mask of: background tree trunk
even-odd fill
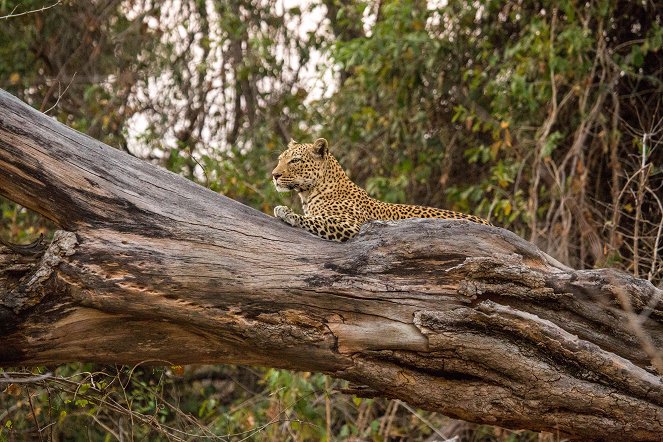
[[[47,246],[0,247],[0,366],[65,363],[72,360],[111,363],[220,363],[251,364],[327,373],[357,383],[350,393],[391,397],[466,420],[508,427],[551,431],[585,439],[660,440],[663,429],[662,363],[656,349],[663,345],[661,292],[646,281],[609,269],[580,271],[567,268],[508,230],[469,223],[437,220],[414,220],[366,225],[358,237],[344,244],[324,241],[63,126],[6,93],[0,91],[0,194],[53,220],[62,228]]]

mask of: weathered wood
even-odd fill
[[[463,419],[508,427],[552,431],[582,439],[660,440],[663,429],[663,387],[655,354],[643,349],[643,335],[654,348],[663,348],[663,294],[649,283],[612,270],[577,271],[563,266],[508,230],[456,221],[416,220],[366,225],[358,237],[344,244],[324,241],[74,131],[33,110],[4,92],[0,92],[0,194],[54,220],[61,228],[45,251],[32,252],[0,246],[0,366],[61,363],[76,360],[109,363],[165,362],[173,364],[202,363],[251,364],[327,373],[367,387],[366,394],[380,394]],[[626,298],[633,313],[621,309]],[[640,314],[640,322],[630,320],[629,314]]]

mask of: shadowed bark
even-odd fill
[[[344,244],[327,242],[74,131],[23,104],[5,92],[0,92],[0,194],[53,220],[61,229],[49,244],[16,247],[0,244],[0,366],[47,364],[81,361],[112,363],[163,361],[173,364],[208,363],[251,364],[327,373],[356,383],[355,394],[392,397],[457,418],[507,427],[550,431],[583,439],[659,440],[663,431],[663,391],[659,350],[663,344],[661,292],[646,281],[609,269],[578,271],[567,268],[508,230],[458,221],[416,220],[365,225],[358,237]]]

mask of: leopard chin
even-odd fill
[[[285,192],[289,192],[294,190],[298,190],[294,184],[283,185],[279,184],[276,180],[273,180],[274,184],[275,187],[277,191],[282,193]]]

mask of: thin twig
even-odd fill
[[[324,379],[325,391],[325,410],[326,432],[327,436],[326,439],[328,442],[332,440],[331,425],[331,405],[330,394],[329,379],[326,375]]]
[[[663,373],[663,356],[653,342],[651,337],[643,328],[638,316],[633,310],[630,296],[626,291],[619,287],[615,287],[614,292],[620,302],[622,309],[625,313],[630,327],[638,340],[642,349],[649,358],[652,365],[658,372],[659,374]]]
[[[21,16],[29,14],[41,12],[49,9],[59,5],[62,3],[62,0],[58,0],[57,2],[51,5],[42,7],[42,8],[27,11],[19,13],[15,13],[16,9],[21,5],[16,5],[10,14],[4,16],[0,16],[0,20],[12,18]]]
[[[637,193],[635,197],[636,203],[636,208],[635,219],[633,229],[633,273],[637,278],[639,275],[640,259],[639,236],[640,222],[642,215],[642,207],[644,200],[644,196],[649,168],[647,162],[647,142],[649,134],[647,133],[643,133],[642,138],[642,143],[641,164],[638,184],[637,189]]]
[[[41,441],[42,440],[41,429],[39,425],[38,419],[34,408],[31,396],[31,393],[29,389],[26,389],[29,404],[31,411],[32,416],[37,430],[37,434],[39,435],[39,440]]]
[[[398,404],[405,408],[416,417],[420,420],[426,425],[434,432],[441,437],[446,441],[450,440],[446,435],[439,431],[431,422],[421,415],[413,408],[408,404],[402,401],[397,400]]]
[[[656,200],[658,204],[661,217],[657,230],[656,238],[653,245],[653,256],[650,270],[648,274],[648,280],[652,282],[654,277],[658,272],[657,268],[658,262],[658,251],[662,233],[663,233],[663,204],[661,200],[654,191],[647,187],[646,189]]]
[[[52,373],[48,372],[38,376],[31,376],[23,378],[11,377],[8,376],[7,373],[3,373],[3,377],[0,379],[0,383],[35,383],[52,377]],[[23,373],[17,373],[12,376],[20,375]]]
[[[73,82],[76,76],[77,72],[74,72],[69,83],[67,85],[64,91],[60,91],[60,87],[61,87],[60,83],[58,81],[58,96],[55,104],[48,109],[48,110],[44,111],[45,114],[47,114],[57,106],[61,98],[67,91]]]

